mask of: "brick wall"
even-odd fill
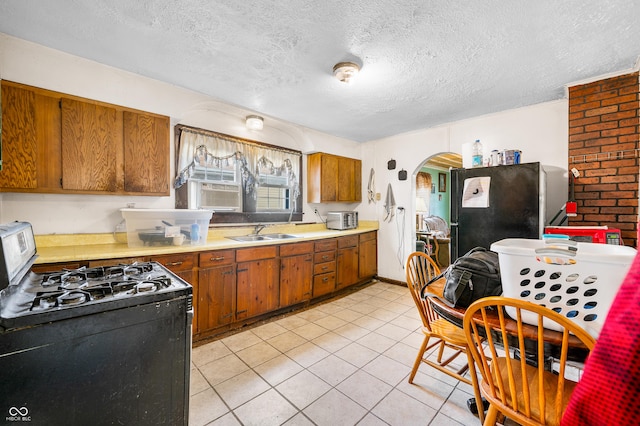
[[[583,226],[606,225],[621,229],[625,245],[637,247],[639,172],[638,152],[640,131],[639,112],[640,108],[639,93],[640,85],[638,72],[632,73],[569,88],[569,170],[575,168],[582,174],[575,182],[575,197],[578,208],[578,215],[568,220],[570,226]]]

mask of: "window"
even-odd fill
[[[178,172],[174,185],[176,189],[176,208],[197,208],[204,207],[213,208],[215,212],[211,222],[241,223],[252,222],[281,222],[302,219],[301,195],[302,191],[300,179],[302,156],[301,152],[200,129],[178,125],[176,129],[177,151],[176,168]],[[240,197],[233,207],[229,205],[229,191],[233,192],[234,185]],[[226,191],[216,191],[223,185]],[[206,193],[201,189],[206,187]]]

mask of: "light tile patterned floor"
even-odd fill
[[[423,338],[419,316],[407,288],[382,282],[375,283],[346,296],[198,347],[193,349],[191,379],[190,425],[332,425],[478,425],[480,421],[467,410],[466,402],[472,395],[471,387],[422,364],[412,386],[407,379]]]

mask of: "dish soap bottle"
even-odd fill
[[[477,139],[473,145],[472,150],[472,166],[473,168],[482,167],[483,165],[483,147],[479,139]]]
[[[194,222],[191,226],[190,235],[191,244],[198,244],[200,237],[199,232],[200,234],[200,228],[198,223]]]

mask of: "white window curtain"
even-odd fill
[[[263,181],[267,180],[272,185],[277,181],[283,182],[280,186],[285,186],[292,190],[292,198],[296,199],[300,195],[299,182],[301,152],[275,147],[270,147],[213,132],[181,127],[177,164],[178,171],[173,187],[178,188],[194,175],[197,167],[219,168],[230,167],[239,167],[244,187],[247,193],[255,194],[255,188]],[[269,180],[270,176],[280,178]]]

